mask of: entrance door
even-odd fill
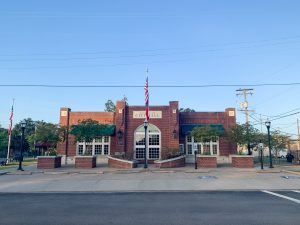
[[[150,124],[149,123],[147,131],[147,142],[148,148],[147,155],[147,159],[153,160],[160,159],[161,157],[161,133],[157,126]],[[134,149],[134,158],[140,160],[144,159],[145,153],[145,134],[144,127],[145,126],[141,125],[136,129],[134,136],[134,140],[135,144]]]

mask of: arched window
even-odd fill
[[[152,160],[161,158],[161,133],[158,127],[152,124],[149,124],[147,130],[147,144],[148,148],[147,155],[147,159],[152,159]],[[134,158],[137,159],[144,159],[145,155],[145,134],[144,125],[140,125],[136,130],[134,134],[134,144],[135,142],[134,149]]]

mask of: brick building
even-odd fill
[[[147,157],[150,163],[157,159],[165,159],[174,154],[181,152],[186,155],[186,162],[192,162],[195,149],[200,153],[207,152],[213,155],[217,155],[220,159],[236,152],[235,146],[223,137],[217,137],[209,143],[197,143],[188,133],[196,126],[209,125],[222,132],[236,124],[235,108],[228,108],[223,112],[179,112],[178,101],[170,101],[169,105],[161,106],[150,106],[149,111],[150,117],[148,131],[148,152]],[[76,143],[74,136],[67,134],[66,140],[58,144],[58,153],[69,158],[83,154],[88,150],[99,157],[105,157],[105,155],[121,155],[131,159],[143,160],[145,150],[144,134],[145,106],[128,106],[123,100],[116,103],[116,112],[73,112],[68,108],[60,108],[60,125],[69,127],[76,124],[80,121],[87,119],[95,120],[102,124],[109,124],[111,129],[103,136],[96,139],[91,143]]]

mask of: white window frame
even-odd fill
[[[160,129],[156,126],[152,124],[149,124],[148,127],[150,126],[154,126],[157,131],[158,132],[153,132],[149,133],[150,131],[151,130],[147,129],[147,138],[146,136],[147,142],[147,147],[148,151],[147,152],[147,159],[150,160],[154,160],[161,159],[161,133]],[[141,127],[144,128],[144,125],[141,125],[135,130],[134,135],[134,159],[141,160],[145,159],[143,158],[136,158],[136,150],[137,148],[141,148],[145,149],[145,145],[136,145],[136,136],[138,135],[145,136],[145,132],[143,131],[137,131],[141,129]],[[159,145],[149,145],[149,135],[159,135]],[[149,158],[149,149],[152,148],[159,148],[159,158]]]
[[[79,145],[83,145],[83,151],[82,155],[84,155],[86,150],[86,145],[92,145],[92,155],[100,156],[101,155],[103,156],[110,155],[111,138],[110,136],[105,136],[101,136],[101,142],[96,142],[95,138],[92,142],[85,143],[87,142],[77,142],[76,153],[76,155],[79,155]],[[101,154],[95,154],[95,146],[97,145],[101,145],[102,147],[102,149]],[[104,146],[107,145],[108,145],[108,154],[104,154]],[[106,137],[108,137],[108,142],[104,142],[105,138]]]
[[[211,141],[209,142],[201,143],[203,142],[196,142],[192,136],[188,135],[187,134],[185,138],[186,148],[186,155],[194,155],[194,151],[196,150],[197,152],[200,146],[201,148],[201,154],[203,154],[204,149],[204,145],[210,145],[210,155],[214,155],[218,156],[219,154],[219,144],[220,138],[218,137],[216,137],[216,142]],[[188,145],[192,145],[192,154],[188,154]],[[217,147],[217,154],[213,154],[213,145],[216,145]],[[188,142],[189,137],[191,137],[191,142]],[[197,154],[199,154],[198,152]]]

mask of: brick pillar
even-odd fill
[[[59,142],[57,146],[57,150],[58,154],[66,156],[70,155],[68,154],[69,136],[69,128],[70,114],[71,110],[70,108],[62,107],[60,110],[60,127],[66,127],[65,140],[66,141],[63,141]]]
[[[115,118],[116,132],[116,142],[115,149],[111,149],[111,155],[118,154],[125,154],[126,150],[126,134],[127,136],[126,127],[126,114],[128,110],[128,106],[126,106],[126,102],[124,101],[117,101],[116,106]]]
[[[223,127],[227,130],[235,126],[236,124],[236,109],[234,108],[226,108],[225,111],[225,116],[226,120],[225,127]],[[224,140],[224,149],[226,147],[225,152],[227,152],[229,154],[235,154],[236,152],[237,147],[236,144],[229,142],[227,139],[223,138]],[[225,144],[226,142],[226,145]]]
[[[169,104],[169,145],[168,147],[170,152],[174,153],[179,152],[179,118],[178,101],[170,101]]]

